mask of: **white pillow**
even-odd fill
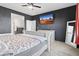
[[[0,41],[0,55],[1,55],[8,51],[8,47],[4,42]]]

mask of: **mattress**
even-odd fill
[[[21,34],[17,35],[10,35],[0,36],[0,41],[4,43],[1,44],[4,46],[6,45],[7,46],[3,49],[2,50],[0,53],[3,52],[5,53],[1,54],[0,55],[15,55],[20,53],[26,50],[30,49],[35,46],[39,45],[41,43],[46,40],[46,38],[38,36],[26,35]],[[6,52],[3,51],[4,49],[5,51]],[[7,47],[7,51],[6,49]],[[0,45],[0,47],[1,47],[1,46]]]

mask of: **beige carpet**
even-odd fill
[[[53,42],[51,42],[51,53],[48,53],[47,49],[41,56],[79,56],[79,48],[74,48],[68,45],[63,42],[57,41]]]

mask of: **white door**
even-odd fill
[[[26,31],[36,31],[36,20],[30,21],[32,20],[26,20]]]
[[[31,31],[31,22],[28,20],[26,20],[26,31]]]
[[[24,16],[18,14],[12,13],[11,14],[11,30],[12,34],[16,31],[18,27],[22,28],[26,28],[24,26]]]

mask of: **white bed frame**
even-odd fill
[[[47,48],[49,52],[51,52],[49,50],[51,49],[47,46],[49,45],[47,43],[46,45],[39,50],[40,51],[35,52],[32,56],[40,56]],[[25,34],[24,34],[25,36],[27,35]],[[46,35],[47,35],[47,34],[46,33]],[[48,41],[48,40],[47,39],[47,41]]]
[[[47,43],[46,45],[39,50],[40,51],[35,52],[32,56],[40,56],[47,48]],[[11,53],[6,53],[2,55],[6,56],[13,56],[13,54]],[[11,35],[13,34],[2,34],[4,35],[0,35],[0,36]],[[25,34],[24,33],[24,35],[25,35]],[[15,55],[14,54],[14,56],[15,56]]]
[[[39,50],[32,55],[30,56],[39,56],[48,48],[48,44],[45,45]],[[2,55],[5,56],[16,56],[12,54],[14,53],[6,53]],[[2,35],[0,36],[10,35],[12,34],[4,34],[6,35]],[[27,35],[25,34],[24,34],[25,36]],[[17,55],[17,54],[16,53],[16,55]]]
[[[47,45],[44,46],[44,47],[37,52],[32,55],[33,56],[39,56],[47,49]]]

